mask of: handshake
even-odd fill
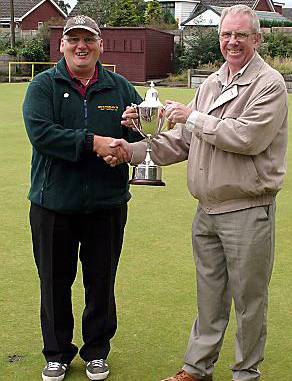
[[[94,138],[93,150],[97,156],[102,157],[106,163],[113,167],[124,162],[130,162],[132,157],[133,151],[132,145],[123,139],[117,139],[95,135]],[[165,112],[165,116],[168,122],[168,129],[173,128],[176,123],[181,123],[185,124],[192,111],[189,107],[174,101],[166,100],[164,108]],[[138,116],[136,108],[132,107],[127,107],[122,116],[123,120],[120,123],[125,127],[135,129],[133,120],[137,120]]]
[[[93,145],[93,152],[95,152],[97,156],[102,157],[104,161],[108,164],[113,167],[119,164],[130,161],[132,156],[132,148],[130,143],[123,139],[114,139],[110,137],[106,137],[95,135]]]
[[[123,139],[115,139],[110,137],[106,137],[94,135],[93,152],[95,152],[97,156],[102,157],[104,161],[108,164],[113,167],[119,164],[126,162],[130,162],[132,155],[133,151],[132,147],[130,143]],[[125,111],[122,116],[123,120],[121,122],[122,125],[128,128],[134,128],[133,120],[137,119],[138,117],[135,107],[128,107]]]

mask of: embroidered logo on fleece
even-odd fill
[[[104,111],[112,111],[117,112],[119,108],[119,106],[115,105],[97,105],[97,110]]]

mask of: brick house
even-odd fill
[[[42,26],[44,22],[47,22],[53,19],[56,23],[65,20],[67,16],[61,8],[52,0],[15,0],[14,3],[14,12],[16,27],[16,32],[20,32],[21,35],[30,33],[38,30],[40,26]],[[10,28],[10,0],[0,0],[0,28]]]

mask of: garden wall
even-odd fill
[[[188,87],[191,88],[198,88],[200,85],[212,72],[201,70],[192,69],[188,69]],[[287,89],[288,93],[292,93],[292,74],[288,74],[290,75],[283,75]]]
[[[2,55],[0,55],[0,73],[8,75],[9,65],[9,61],[16,61],[16,57],[6,54]],[[16,71],[15,70],[15,65],[12,70]]]

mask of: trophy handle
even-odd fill
[[[158,130],[157,132],[158,134],[164,131],[165,129],[165,123],[164,125],[165,119],[165,110],[166,110],[165,106],[162,106],[159,112]]]
[[[131,119],[131,123],[132,122],[134,126],[136,131],[138,131],[143,138],[146,138],[147,137],[143,132],[140,126],[140,120],[139,109],[137,105],[138,104],[131,103],[131,107],[134,107],[138,115],[138,123],[133,119]]]

